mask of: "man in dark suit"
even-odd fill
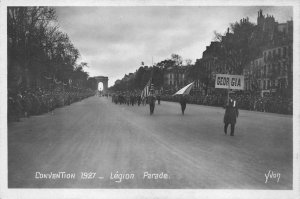
[[[152,115],[154,111],[156,98],[155,97],[153,93],[151,91],[151,94],[148,98],[148,100],[150,108],[150,115]]]
[[[161,98],[159,94],[158,94],[156,98],[157,98],[158,104],[159,106],[160,104],[160,102]]]
[[[185,112],[187,100],[185,95],[181,95],[180,97],[180,101],[182,113],[183,116],[184,114],[184,110]]]
[[[225,107],[224,123],[224,131],[225,135],[227,134],[227,130],[229,123],[231,126],[231,132],[230,136],[234,136],[234,132],[236,121],[237,116],[238,118],[239,113],[236,101],[234,99],[230,98],[229,99]]]

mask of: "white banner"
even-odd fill
[[[216,88],[234,89],[237,90],[244,90],[244,76],[238,75],[234,75],[220,74],[216,74],[215,87]]]

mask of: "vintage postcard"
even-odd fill
[[[299,66],[299,1],[292,1],[134,1],[1,1],[1,105],[1,178],[0,198],[204,198],[299,198]]]

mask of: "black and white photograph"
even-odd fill
[[[234,1],[210,3],[206,1],[181,2],[133,1],[80,1],[26,2],[1,1],[1,91],[1,145],[1,181],[0,198],[88,198],[90,192],[94,197],[109,198],[110,193],[119,198],[175,198],[201,198],[203,192],[207,197],[241,198],[255,196],[254,198],[299,198],[299,190],[299,88],[299,1],[255,1],[251,4]]]

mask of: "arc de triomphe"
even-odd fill
[[[97,83],[98,86],[99,82],[102,82],[103,84],[103,93],[105,94],[107,92],[108,86],[108,77],[102,76],[95,76],[97,77],[93,77],[96,79]]]

